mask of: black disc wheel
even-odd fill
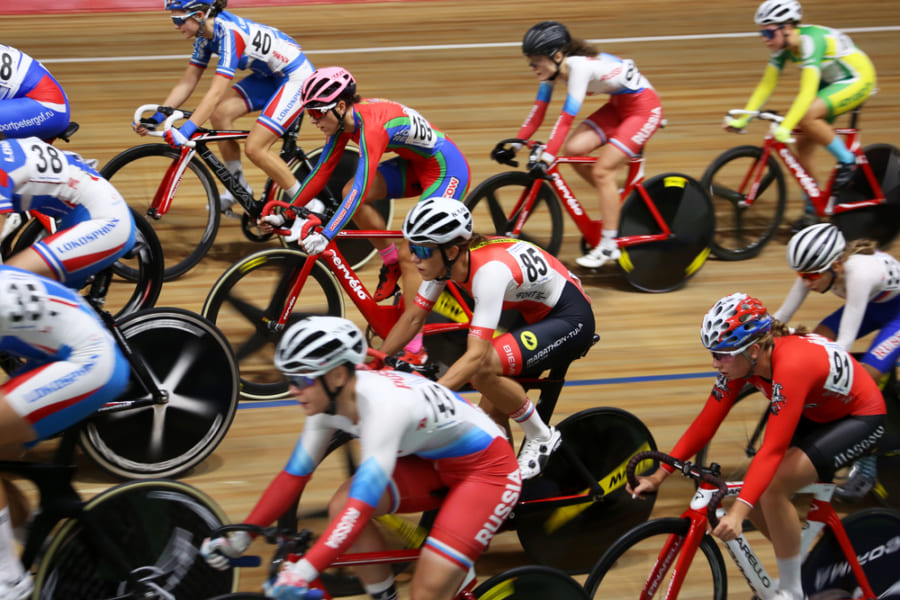
[[[831,217],[832,221],[842,232],[847,240],[862,238],[874,239],[880,246],[885,247],[894,240],[900,228],[900,151],[894,146],[887,144],[876,144],[865,148],[864,153],[885,198],[885,203],[836,213]],[[837,204],[862,201],[874,198],[876,194],[868,180],[865,169],[859,168],[849,186],[837,194]]]
[[[512,569],[494,576],[476,587],[473,593],[476,598],[486,600],[586,600],[587,596],[581,586],[571,576],[560,570],[547,567],[530,565]]]

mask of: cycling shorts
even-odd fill
[[[815,468],[820,481],[828,482],[833,479],[835,471],[850,464],[872,450],[885,433],[884,415],[875,415],[855,416],[851,415],[835,421],[819,423],[802,416],[790,444],[799,448],[808,456]]]
[[[863,364],[868,365],[882,373],[888,373],[894,366],[900,358],[900,296],[889,301],[880,303],[870,302],[867,306],[857,336],[861,338],[874,331],[879,331],[867,350],[859,360]],[[844,309],[843,305],[820,323],[826,326],[834,332],[838,332]]]
[[[304,66],[295,70],[288,76],[269,76],[254,72],[232,86],[242,97],[248,112],[262,111],[257,121],[280,137],[290,125],[299,115],[302,109],[301,90],[303,82],[313,72],[312,65],[307,62]]]
[[[437,197],[454,198],[463,201],[470,183],[470,171],[468,163],[456,145],[450,140],[445,138],[440,152],[431,158],[412,161],[399,156],[382,162],[378,165],[378,171],[385,179],[388,198],[405,198],[418,196],[422,199]]]
[[[29,90],[18,97],[0,100],[0,132],[8,138],[22,138],[33,136],[49,141],[63,132],[70,123],[70,108],[68,99],[58,83],[36,60],[31,66],[22,86],[23,90]]]
[[[603,144],[610,143],[614,145],[631,158],[640,156],[643,147],[660,125],[663,115],[660,100],[655,90],[651,88],[646,88],[639,92],[631,94],[619,94],[611,96],[608,102],[586,118],[584,123],[592,128],[600,137]]]
[[[90,416],[106,403],[115,400],[127,388],[131,367],[111,336],[94,336],[84,340],[78,340],[67,359],[42,364],[28,363],[0,388],[11,408],[22,418],[31,424],[37,435],[36,440],[26,445],[30,446],[54,435]]]
[[[591,347],[595,330],[594,314],[591,306],[581,290],[571,282],[567,282],[559,299],[551,312],[537,322],[520,326],[515,325],[506,333],[495,338],[492,343],[503,365],[503,375],[537,376],[545,370],[567,365],[581,356]]]
[[[521,489],[521,478],[515,456],[508,441],[497,437],[487,448],[475,454],[449,459],[429,460],[416,456],[406,456],[398,459],[389,489],[394,493],[395,512],[406,513],[440,509],[424,546],[465,569],[470,568],[516,505]]]
[[[829,85],[822,85],[817,93],[817,97],[825,103],[827,109],[826,120],[831,123],[839,116],[861,105],[871,94],[875,87],[876,77],[874,69],[870,61],[866,60],[857,65],[861,75],[858,78],[835,82]]]
[[[131,249],[135,241],[135,224],[129,208],[125,201],[110,183],[102,179],[92,180],[85,179],[80,183],[82,196],[91,199],[90,206],[80,205],[62,217],[58,232],[35,243],[33,247],[55,274],[56,279],[68,287],[78,289],[92,275],[111,265]]]

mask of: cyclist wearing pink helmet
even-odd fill
[[[433,197],[464,199],[470,180],[469,165],[457,146],[441,131],[433,126],[416,110],[393,101],[382,99],[361,99],[356,92],[356,81],[348,71],[340,67],[328,67],[316,71],[304,84],[302,94],[303,105],[315,125],[325,134],[327,139],[318,162],[291,203],[300,206],[307,204],[323,189],[347,144],[352,141],[360,147],[360,157],[355,177],[344,186],[344,201],[322,231],[310,234],[301,243],[309,253],[319,253],[352,218],[361,230],[383,230],[387,227],[380,214],[368,202],[384,198]],[[389,298],[397,291],[397,280],[402,276],[404,289],[410,291],[417,289],[420,279],[410,260],[408,249],[403,244],[399,249],[389,240],[372,239],[384,262],[374,297],[378,300]],[[408,350],[418,352],[422,345],[419,337]],[[379,163],[387,151],[398,155]],[[299,238],[300,226],[295,222],[294,228]]]
[[[284,161],[269,150],[301,112],[300,87],[314,69],[296,41],[277,29],[239,17],[224,10],[228,0],[165,0],[165,9],[169,11],[176,29],[188,39],[194,38],[191,59],[179,82],[175,85],[161,104],[178,108],[190,97],[214,54],[220,57],[210,87],[187,122],[167,132],[166,141],[177,147],[186,143],[197,129],[208,120],[219,130],[235,129],[235,120],[252,111],[262,111],[245,141],[245,151],[250,159],[283,189],[292,194],[299,188],[299,183]],[[240,160],[240,146],[236,140],[218,142],[222,155],[228,169],[247,187]],[[142,136],[165,119],[160,112],[132,126]],[[235,200],[226,190],[221,197],[223,209],[227,209]],[[251,74],[231,85],[238,70],[250,70]]]
[[[701,343],[712,352],[713,366],[720,373],[703,409],[670,453],[682,461],[690,458],[709,442],[736,401],[741,388],[750,383],[770,400],[765,436],[748,469],[742,491],[713,533],[726,541],[741,535],[744,518],[749,518],[773,543],[780,578],[775,600],[802,600],[801,571],[801,525],[791,498],[796,491],[816,481],[829,481],[837,470],[871,448],[884,434],[885,403],[879,389],[865,371],[841,346],[815,334],[791,330],[770,316],[761,301],[740,292],[720,299],[705,315],[701,331]],[[672,470],[665,465],[648,477],[639,477],[640,483],[632,492],[638,495],[656,490]]]
[[[840,136],[836,135],[831,125],[837,117],[862,104],[875,89],[875,70],[868,56],[854,45],[849,36],[839,30],[816,25],[800,25],[803,13],[800,3],[795,0],[766,0],[758,7],[754,20],[770,53],[769,60],[762,78],[745,106],[745,110],[754,111],[761,109],[774,90],[782,70],[789,60],[801,67],[800,89],[783,121],[773,132],[778,141],[790,141],[794,127],[799,130],[796,139],[796,155],[808,173],[815,173],[813,155],[816,146],[823,146],[837,159],[838,165],[832,189],[840,189],[850,184],[856,170],[855,157],[848,149]],[[753,117],[739,116],[728,120],[725,125],[726,130],[742,131]],[[797,229],[819,221],[808,198],[804,218],[794,224]]]

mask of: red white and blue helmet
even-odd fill
[[[192,11],[213,8],[215,4],[215,0],[164,0],[164,8],[168,11],[177,10]]]
[[[701,340],[704,346],[711,351],[732,354],[739,354],[772,330],[771,329],[773,320],[760,300],[743,293],[735,293],[718,300],[704,317],[701,329]]]

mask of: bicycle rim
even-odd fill
[[[157,220],[148,216],[148,209],[159,191],[165,175],[174,162],[179,160],[181,151],[164,144],[153,143],[133,147],[112,158],[99,173],[111,182],[135,211],[150,220],[165,250],[165,281],[177,278],[192,268],[206,255],[213,243],[220,223],[219,196],[212,175],[198,157],[193,157],[178,184],[167,213]],[[120,275],[127,277],[135,276],[125,266],[119,268]]]
[[[662,550],[668,542],[679,544],[687,533],[690,523],[687,518],[663,518],[647,522],[630,531],[609,547],[593,568],[585,584],[585,589],[589,597],[597,600],[615,598],[639,598],[662,597],[669,585],[673,569],[655,570]],[[681,600],[727,600],[727,580],[724,560],[716,543],[709,535],[705,535],[699,546],[699,552],[694,556],[677,597]],[[654,588],[659,592],[656,596],[642,595],[646,588]]]
[[[672,234],[668,239],[643,243],[623,248],[619,263],[631,285],[641,290],[651,292],[668,292],[682,287],[705,263],[713,236],[714,220],[713,211],[707,194],[697,181],[683,174],[669,173],[653,177],[642,185]],[[620,219],[619,233],[622,237],[660,234],[662,230],[639,191],[635,190],[624,203]]]
[[[492,223],[493,232],[499,235],[510,236],[517,214],[513,214],[514,208],[535,180],[524,172],[505,172],[493,176],[481,183],[465,198],[464,202],[470,209],[476,223]],[[518,237],[537,245],[554,255],[558,254],[562,244],[563,230],[562,212],[556,195],[546,182],[541,182],[537,198],[530,214]]]
[[[473,593],[480,600],[586,600],[587,596],[581,585],[564,572],[553,568],[538,566],[525,566],[512,569],[494,576],[478,586]]]
[[[194,488],[178,482],[164,481],[129,482],[107,490],[87,503],[84,515],[68,520],[54,536],[37,570],[35,597],[43,599],[90,600],[113,597],[120,593],[120,584],[128,577],[115,564],[120,561],[129,569],[154,565],[169,575],[162,580],[163,587],[177,598],[202,598],[234,591],[237,586],[238,570],[218,571],[208,566],[199,554],[198,549],[204,538],[227,521],[224,513],[209,497]],[[114,559],[99,549],[91,534],[94,528],[102,529],[105,539],[115,547],[104,550],[116,552]]]
[[[167,395],[167,403],[98,413],[82,427],[80,442],[87,454],[104,469],[120,477],[143,479],[155,477],[175,477],[193,468],[213,452],[225,435],[233,419],[238,403],[238,368],[227,341],[215,327],[198,316],[179,309],[154,309],[131,315],[119,323],[120,329],[139,360],[147,366],[152,378]],[[132,371],[128,388],[118,401],[151,399]]]
[[[229,341],[239,364],[242,397],[248,400],[269,400],[287,397],[287,385],[282,376],[273,367],[274,351],[283,331],[273,330],[270,324],[277,321],[286,304],[290,288],[306,259],[306,254],[286,249],[272,249],[255,253],[229,268],[214,285],[205,303],[202,314],[219,328]],[[306,316],[315,315],[344,316],[344,301],[334,277],[321,263],[317,262],[294,305],[286,327]]]
[[[575,414],[556,425],[562,435],[562,446],[550,457],[541,476],[524,482],[520,502],[588,493],[588,485],[577,466],[568,456],[569,451],[574,453],[604,491],[603,500],[558,506],[540,503],[520,505],[516,509],[514,523],[519,539],[528,555],[536,562],[572,572],[587,572],[606,547],[631,528],[647,520],[653,508],[653,499],[636,503],[625,490],[625,467],[631,456],[640,451],[657,449],[652,435],[641,421],[626,411],[613,408],[593,408]],[[652,467],[649,463],[641,473]]]
[[[762,156],[762,148],[748,145],[732,148],[719,155],[707,169],[702,178],[702,186],[709,193],[715,212],[715,236],[711,245],[712,254],[723,260],[743,260],[757,256],[774,235],[783,219],[787,198],[786,186],[783,173],[775,158],[771,155],[763,168],[755,198],[751,206],[743,205],[752,185],[752,174]]]

